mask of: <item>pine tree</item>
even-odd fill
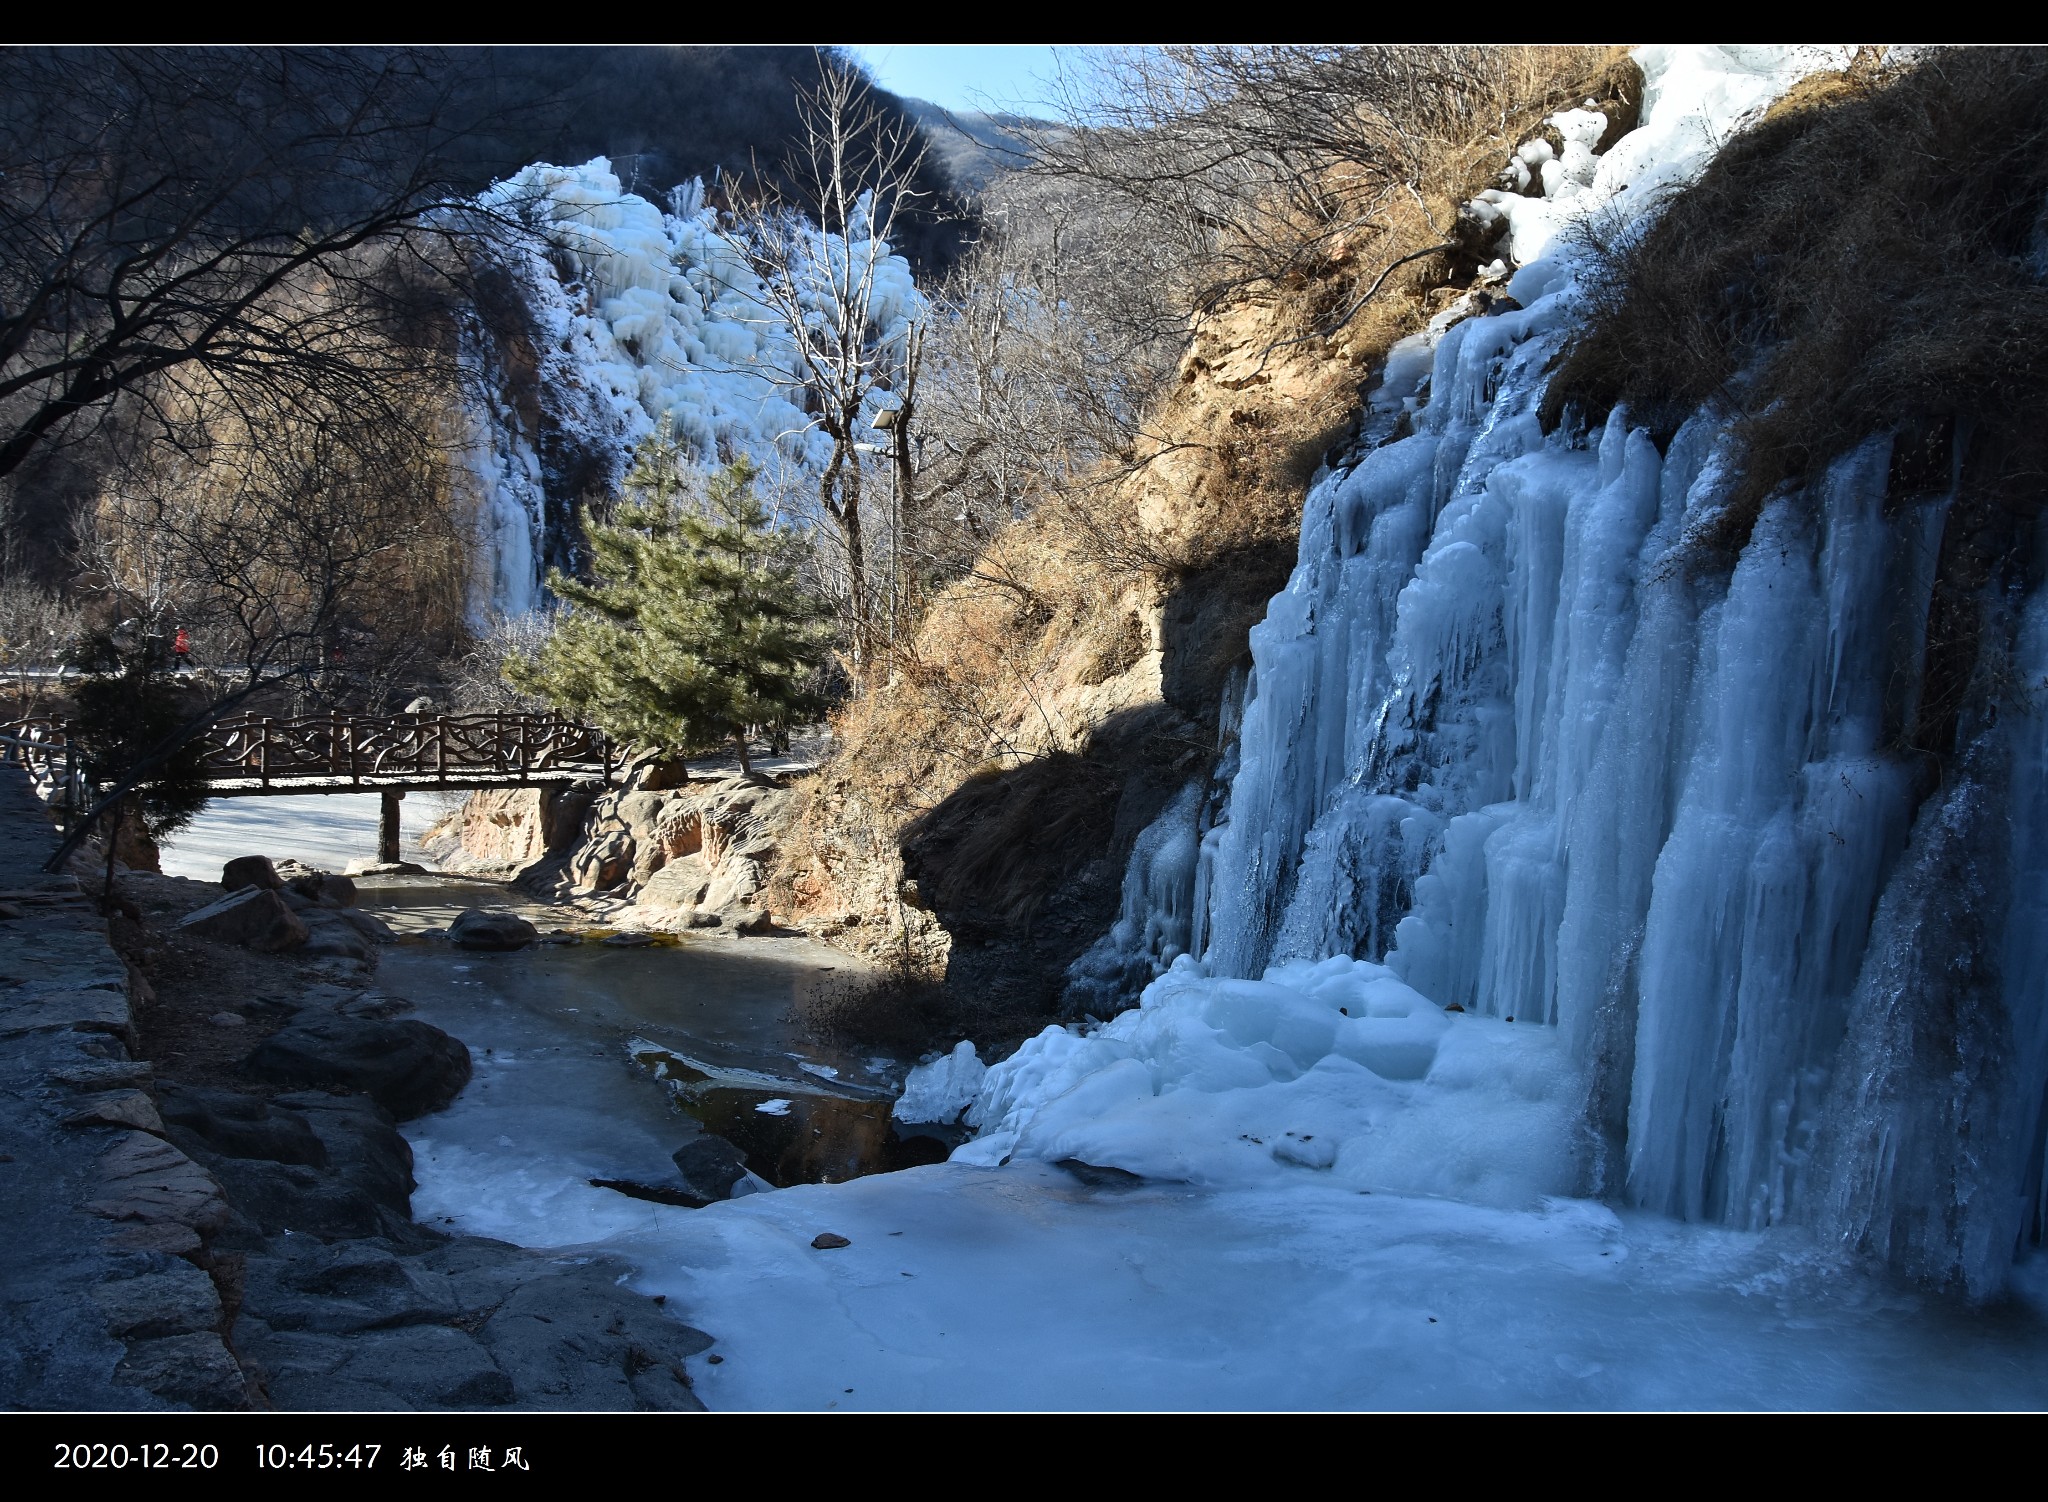
[[[587,524],[592,564],[588,583],[553,572],[549,586],[568,606],[534,658],[508,658],[504,675],[515,686],[602,726],[613,737],[688,756],[730,740],[747,770],[747,727],[791,724],[821,714],[825,702],[808,684],[824,649],[820,606],[798,584],[787,536],[777,531],[752,489],[754,467],[742,460],[711,477],[700,503],[687,493],[679,448],[672,440],[650,439],[639,451],[624,500],[609,523]]]
[[[89,787],[115,783],[152,757],[189,724],[190,706],[177,685],[164,635],[140,620],[88,634],[75,646],[70,665],[84,671],[71,690],[70,742],[81,758]],[[207,803],[209,789],[199,740],[189,739],[179,745],[131,791],[108,804],[96,822],[106,853],[103,898],[111,898],[120,827],[132,815],[150,840],[160,840],[188,824]]]

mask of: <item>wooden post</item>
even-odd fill
[[[262,785],[267,787],[269,782],[269,753],[272,721],[266,718],[261,721],[258,757],[259,778]]]
[[[391,864],[400,861],[401,835],[401,801],[405,795],[404,790],[386,787],[381,792],[377,858],[380,864]]]

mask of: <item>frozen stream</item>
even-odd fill
[[[416,1000],[419,1016],[464,1038],[477,1063],[473,1083],[449,1110],[413,1123],[421,1220],[534,1246],[613,1251],[639,1268],[636,1283],[718,1338],[719,1363],[691,1362],[696,1388],[713,1409],[2024,1408],[2048,1407],[2048,1333],[2040,1265],[2022,1269],[2021,1298],[1975,1311],[1904,1289],[1824,1256],[1796,1229],[1744,1233],[1564,1198],[1505,1208],[1341,1185],[1305,1166],[1244,1188],[1089,1183],[1043,1161],[988,1168],[953,1162],[754,1195],[701,1211],[652,1203],[588,1184],[593,1177],[662,1181],[692,1124],[628,1050],[641,1037],[717,1070],[698,1100],[785,1133],[877,1108],[850,1100],[806,1122],[796,1090],[828,1068],[849,1084],[888,1084],[899,1066],[811,1046],[787,1022],[791,1000],[842,957],[801,940],[711,941],[677,949],[570,948],[473,955],[421,937],[386,950],[375,983]],[[318,838],[349,839],[340,798],[235,801],[225,812],[272,818],[221,831],[211,810],[165,865],[261,850],[312,857]],[[417,880],[366,885],[366,896],[402,931],[439,927],[463,903],[505,900],[503,887]],[[822,1230],[850,1238],[845,1249],[812,1249]],[[754,1109],[791,1099],[786,1117]]]

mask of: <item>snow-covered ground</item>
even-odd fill
[[[713,1410],[1658,1409],[2006,1408],[2048,1406],[2048,1329],[2032,1309],[1972,1315],[1825,1265],[1798,1239],[1720,1231],[1560,1198],[1523,1212],[1335,1185],[1308,1172],[1258,1188],[1212,1191],[1171,1184],[1093,1188],[1051,1164],[1019,1162],[995,1170],[950,1163],[836,1185],[789,1188],[694,1212],[610,1197],[601,1244],[642,1266],[637,1285],[716,1336],[721,1363],[691,1362],[696,1389]],[[498,1196],[493,1180],[426,1168],[416,1212],[478,1234],[573,1247],[598,1228],[557,1198],[555,1225]],[[813,1249],[822,1231],[848,1237],[846,1248]]]

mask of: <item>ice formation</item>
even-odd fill
[[[789,326],[774,313],[760,279],[722,229],[698,182],[676,189],[667,211],[624,189],[606,158],[576,166],[531,165],[480,196],[478,208],[528,231],[510,243],[492,236],[492,263],[530,326],[539,412],[523,410],[501,341],[473,314],[463,330],[464,352],[481,392],[467,412],[479,514],[473,616],[518,615],[539,604],[544,563],[560,561],[579,489],[612,490],[635,443],[664,425],[698,462],[717,463],[743,454],[771,474],[822,468],[830,448],[801,407],[800,362]],[[849,238],[810,229],[800,236],[796,275],[815,316],[822,316],[834,277],[869,270],[858,258],[873,254],[870,339],[878,351],[899,343],[924,306],[907,262],[855,225]],[[878,392],[875,410],[892,399]],[[551,466],[548,449],[565,456]]]
[[[1434,328],[1396,349],[1367,418],[1369,441],[1315,484],[1306,501],[1298,567],[1250,638],[1254,667],[1227,793],[1199,808],[1176,804],[1134,852],[1118,926],[1076,977],[1159,974],[1134,1008],[1101,1028],[1051,1028],[990,1072],[961,1161],[1067,1158],[1219,1186],[1284,1171],[1520,1206],[1574,1192],[1746,1230],[1797,1221],[1934,1281],[1985,1294],[2001,1286],[2020,1242],[2041,1237],[2044,1083],[2048,1083],[2047,764],[2039,687],[2048,664],[2048,600],[2035,598],[2009,622],[2009,654],[1974,695],[1960,768],[1931,795],[1915,764],[1887,749],[1912,710],[1948,497],[1886,498],[1890,437],[1877,433],[1800,492],[1774,495],[1731,573],[1687,567],[1687,538],[1714,518],[1727,489],[1727,420],[1699,413],[1661,450],[1622,413],[1580,440],[1538,426],[1544,375],[1580,302],[1567,223],[1594,211],[1625,227],[1696,170],[1743,116],[1840,52],[1649,48],[1643,125],[1595,158],[1605,120],[1587,109],[1552,117],[1567,148],[1525,151],[1511,170],[1544,195],[1489,194],[1486,209],[1508,217],[1517,309]]]
[[[892,1112],[895,1119],[913,1124],[954,1123],[978,1097],[987,1073],[972,1041],[962,1040],[952,1051],[918,1065],[909,1072]]]

